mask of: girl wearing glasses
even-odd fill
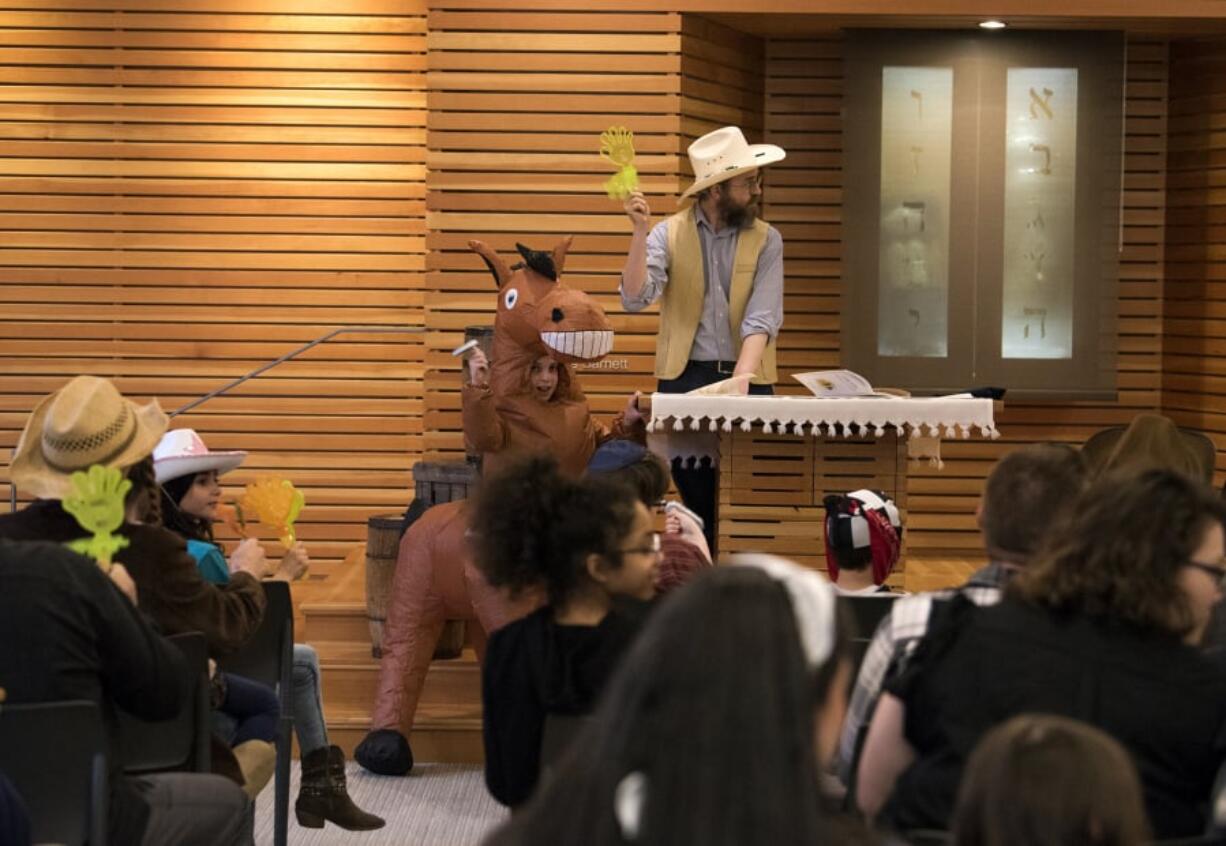
[[[555,724],[587,714],[637,629],[645,604],[654,595],[653,578],[660,547],[660,536],[654,532],[652,515],[629,488],[596,481],[565,479],[553,458],[537,456],[520,461],[486,482],[477,498],[473,519],[475,560],[490,583],[515,593],[538,592],[547,600],[541,609],[490,634],[482,669],[486,782],[493,797],[513,807],[528,799],[537,783],[549,718]]]

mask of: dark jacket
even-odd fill
[[[137,585],[140,608],[168,635],[197,631],[205,634],[211,656],[220,656],[233,652],[243,645],[258,627],[264,611],[265,599],[262,587],[258,580],[246,573],[238,573],[225,585],[212,585],[202,578],[194,558],[187,552],[185,541],[178,535],[161,527],[127,523],[119,531],[131,544],[117,553],[114,558],[125,566]],[[57,501],[39,500],[19,512],[0,515],[0,539],[23,540],[44,540],[62,543],[86,536],[85,532]]]
[[[93,562],[55,543],[14,543],[0,539],[0,683],[10,704],[87,699],[99,703],[111,746],[111,802],[109,824],[111,843],[139,843],[150,812],[139,790],[123,776],[118,755],[116,706],[146,720],[170,719],[178,712],[187,690],[187,668],[179,650],[155,633],[132,604]]]
[[[906,704],[905,733],[918,758],[898,779],[885,816],[900,829],[947,827],[961,773],[976,743],[988,729],[1012,717],[1029,712],[1056,714],[1083,721],[1113,736],[1130,754],[1137,767],[1154,833],[1159,839],[1192,836],[1204,831],[1206,807],[1217,771],[1226,754],[1226,679],[1207,657],[1170,635],[1144,631],[1112,620],[1060,614],[1012,598],[989,608],[957,608],[929,637],[905,672],[885,687]]]
[[[482,667],[483,713],[486,785],[495,799],[506,805],[517,806],[529,798],[540,776],[540,755],[547,715],[581,716],[589,713],[645,617],[647,604],[620,599],[598,626],[560,625],[553,620],[553,608],[546,606],[491,633]]]

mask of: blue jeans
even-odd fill
[[[328,737],[324,720],[321,691],[322,687],[318,654],[311,645],[295,643],[293,649],[293,713],[294,723],[302,756],[328,746]]]
[[[683,502],[704,520],[703,530],[713,558],[717,555],[717,520],[718,485],[717,474],[709,459],[684,463],[678,457],[672,460],[671,475]],[[685,393],[731,377],[731,366],[723,367],[730,372],[721,372],[712,364],[690,361],[682,373],[674,379],[658,380],[657,393]],[[749,385],[750,395],[772,395],[774,388],[770,385]]]
[[[306,644],[294,644],[292,672],[293,687],[292,694],[294,724],[302,755],[329,746],[323,714],[319,660],[314,648]],[[235,716],[220,710],[213,714],[213,730],[230,745],[241,742],[238,738],[240,724]]]

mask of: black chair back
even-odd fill
[[[107,740],[98,705],[89,701],[59,702],[0,706],[0,767],[21,796],[30,815],[31,833],[34,842],[53,842],[77,846],[86,842],[94,846],[106,844],[107,810],[109,802]]]
[[[902,594],[884,593],[859,596],[845,596],[839,598],[851,613],[856,632],[856,639],[871,640],[880,622],[891,611],[894,602]]]
[[[136,774],[174,771],[209,772],[211,763],[210,748],[211,722],[209,702],[209,685],[207,643],[203,634],[195,631],[172,636],[167,639],[176,645],[184,655],[193,677],[187,700],[174,718],[160,721],[147,721],[122,711],[118,711],[120,735],[119,751],[125,772]]]
[[[274,824],[274,846],[285,846],[287,839],[291,748],[293,721],[293,653],[294,635],[292,599],[289,584],[283,581],[267,581],[263,583],[267,607],[260,625],[240,651],[218,662],[220,669],[268,685],[277,691],[280,707],[276,741],[277,749],[275,776]]]
[[[860,665],[865,657],[873,635],[881,621],[889,613],[900,594],[881,593],[861,596],[840,597],[840,602],[850,611],[854,626],[855,632],[851,645],[851,657],[853,664],[853,680],[858,674]]]

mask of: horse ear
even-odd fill
[[[542,251],[535,251],[518,242],[516,246],[526,265],[537,274],[556,282],[558,277],[558,269],[555,264],[553,254]]]
[[[554,265],[558,274],[562,273],[566,257],[573,240],[573,236],[566,236],[554,249],[552,255]]]
[[[469,247],[483,259],[494,278],[497,286],[500,290],[511,277],[511,270],[498,254],[481,241],[469,240]]]

